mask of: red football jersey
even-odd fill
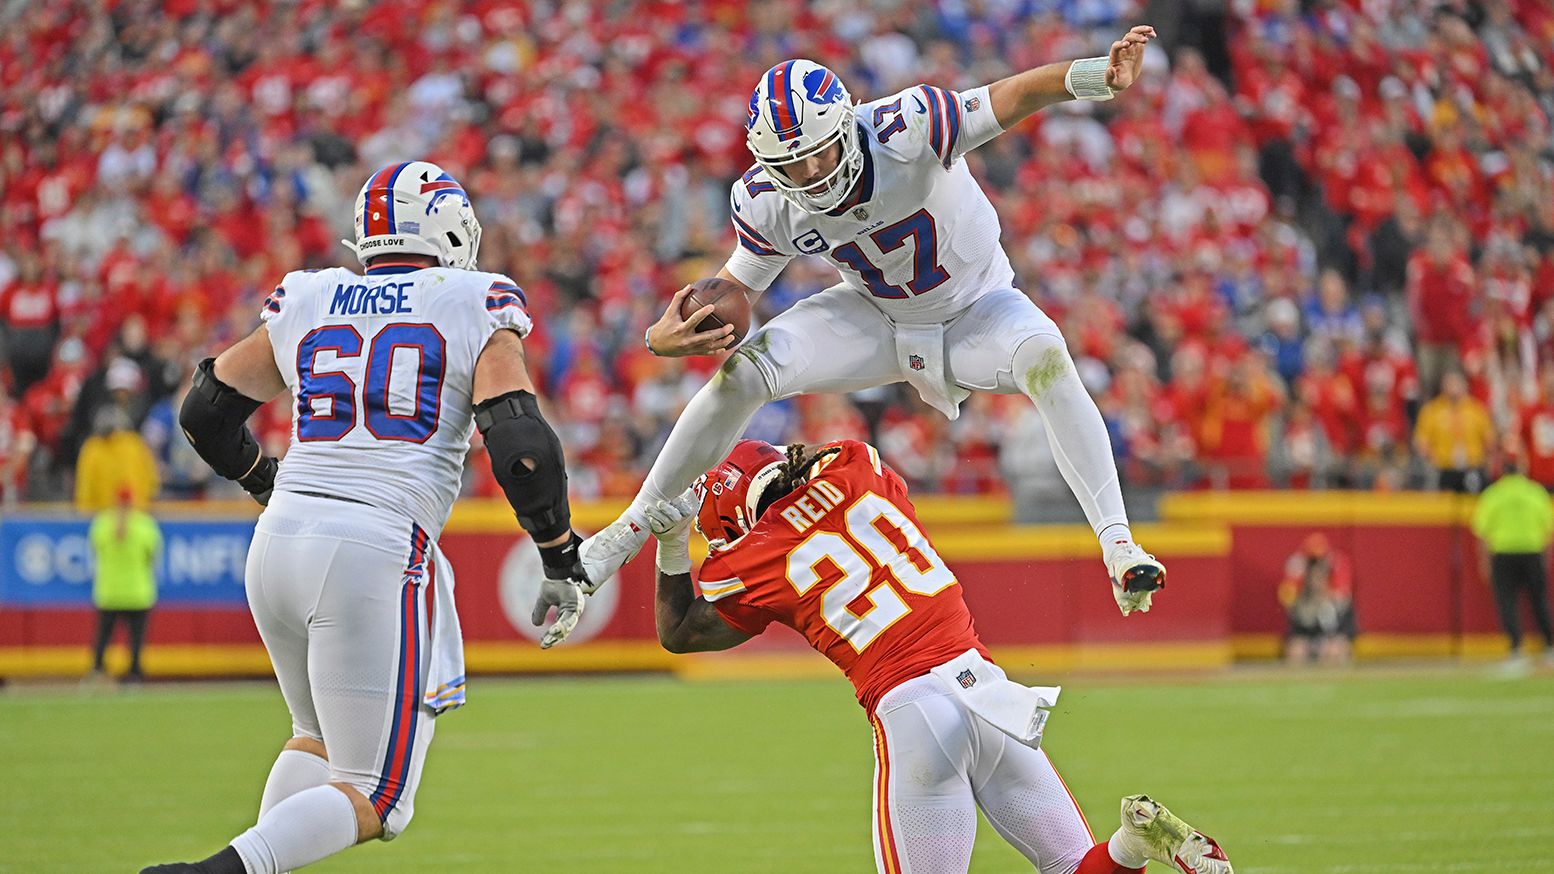
[[[848,439],[834,444],[840,450],[826,458],[807,484],[769,506],[748,534],[723,550],[712,553],[700,570],[698,584],[702,597],[712,602],[729,625],[753,637],[775,621],[793,628],[846,674],[855,686],[860,703],[870,712],[889,689],[973,648],[988,656],[976,633],[958,581],[923,534],[902,478],[882,464],[874,447]]]

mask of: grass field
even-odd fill
[[[1068,684],[1045,743],[1100,834],[1113,830],[1119,796],[1148,790],[1221,840],[1241,874],[1554,871],[1554,676],[1494,682],[1476,668],[1295,677],[1257,670],[1213,679],[1131,684],[1079,680]],[[869,835],[870,735],[844,682],[685,683],[667,678],[475,680],[468,708],[440,721],[412,827],[392,845],[372,844],[315,867],[317,871],[824,872],[872,871]],[[250,824],[268,765],[289,727],[278,692],[267,684],[146,687],[118,693],[23,689],[0,694],[0,872],[132,872],[149,862],[203,857]],[[980,874],[1029,870],[985,825],[971,869]]]

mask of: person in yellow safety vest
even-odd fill
[[[1519,608],[1523,595],[1530,602],[1534,619],[1545,641],[1544,660],[1554,667],[1554,624],[1551,620],[1547,589],[1546,553],[1554,533],[1554,502],[1545,488],[1518,471],[1520,459],[1513,455],[1507,463],[1507,472],[1483,492],[1473,514],[1472,528],[1489,556],[1489,576],[1503,629],[1510,641],[1511,653],[1506,668],[1513,672],[1524,672],[1531,666],[1521,648],[1522,635]]]
[[[126,679],[134,683],[143,679],[141,657],[149,614],[156,601],[155,561],[163,546],[160,528],[150,515],[135,507],[135,494],[131,488],[120,488],[115,507],[103,511],[94,517],[89,530],[89,539],[95,558],[93,601],[98,611],[98,622],[93,651],[93,675],[102,676],[104,672],[104,655],[116,624],[122,621],[127,626],[130,650],[130,664]]]

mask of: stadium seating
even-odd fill
[[[682,406],[716,361],[653,359],[639,340],[674,288],[715,271],[729,249],[727,186],[748,164],[740,129],[750,86],[769,63],[796,53],[825,59],[867,100],[918,81],[969,87],[1046,60],[1095,54],[1145,12],[1141,3],[858,4],[641,2],[625,17],[600,4],[235,2],[75,1],[33,6],[0,35],[0,306],[7,365],[0,365],[0,489],[7,500],[62,497],[117,360],[117,386],[129,382],[168,497],[224,495],[171,427],[173,403],[194,362],[252,329],[262,299],[288,269],[354,262],[336,240],[349,234],[349,200],[372,169],[391,160],[427,156],[466,182],[485,227],[480,266],[510,274],[525,290],[538,323],[530,357],[567,446],[579,497],[631,495]],[[1005,242],[1024,290],[1059,321],[1108,421],[1129,487],[1405,487],[1429,482],[1411,446],[1411,423],[1443,359],[1459,361],[1503,434],[1519,435],[1523,407],[1541,401],[1536,372],[1554,354],[1554,14],[1539,0],[1444,5],[1248,0],[1227,17],[1172,21],[1140,87],[1112,104],[1057,107],[969,158],[1003,217]],[[850,398],[802,398],[765,409],[752,428],[773,441],[871,436],[918,488],[972,494],[1055,481],[1030,406],[1019,398],[975,397],[951,424],[897,388]],[[835,281],[825,263],[796,263],[761,302],[766,315]],[[263,440],[283,451],[290,413],[284,398],[259,414]],[[470,493],[495,494],[483,464],[471,464]]]

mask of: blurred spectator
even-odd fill
[[[128,413],[119,405],[111,405],[99,411],[94,434],[84,444],[77,463],[75,503],[78,512],[96,513],[112,506],[126,494],[131,505],[140,509],[146,508],[159,491],[159,476],[155,459],[145,442],[133,428]]]
[[[28,488],[35,497],[64,497],[76,453],[109,395],[104,381],[119,357],[140,367],[142,388],[130,416],[153,437],[161,464],[178,464],[161,405],[177,391],[181,366],[253,329],[257,307],[285,269],[355,263],[333,240],[350,234],[348,203],[367,174],[389,159],[433,157],[469,185],[485,230],[481,267],[511,274],[525,289],[538,326],[528,342],[571,456],[578,496],[632,491],[680,406],[717,362],[645,360],[637,338],[678,284],[712,273],[730,248],[727,189],[750,164],[740,128],[751,85],[766,67],[797,52],[825,59],[864,102],[920,80],[962,90],[1063,55],[1102,54],[1120,26],[1142,19],[1139,3],[735,4],[665,3],[614,16],[585,5],[562,17],[543,4],[400,4],[395,15],[367,15],[355,4],[174,4],[56,0],[44,14],[15,17],[0,49],[0,331],[36,450]],[[1114,103],[1056,108],[965,157],[995,206],[1019,284],[1064,327],[1076,355],[1110,371],[1104,398],[1126,486],[1260,485],[1269,456],[1256,440],[1307,415],[1292,408],[1310,341],[1319,339],[1351,382],[1361,427],[1335,441],[1331,406],[1308,403],[1332,444],[1327,485],[1398,482],[1409,463],[1372,440],[1437,392],[1443,371],[1465,365],[1494,420],[1511,426],[1536,367],[1554,360],[1554,42],[1546,2],[1476,4],[1205,2],[1171,10],[1140,86]],[[846,399],[880,441],[896,440],[931,489],[998,490],[985,468],[1021,408],[995,403],[951,428],[897,391]],[[758,306],[762,318],[836,281],[825,260],[795,260]],[[1377,389],[1367,349],[1377,334],[1394,359],[1416,359],[1423,393]],[[753,427],[779,443],[822,428],[792,402],[763,411]],[[1271,360],[1262,389],[1226,391],[1247,352],[1246,336]],[[267,447],[285,443],[288,397],[258,414]],[[853,417],[830,409],[822,419],[850,429]],[[181,494],[202,490],[169,468]]]
[[[157,402],[148,412],[140,430],[142,438],[156,460],[161,479],[161,496],[169,500],[184,500],[202,497],[213,476],[210,466],[203,461],[185,436],[178,422],[178,412],[189,389],[193,373],[192,368],[185,376],[178,391]],[[255,429],[262,433],[265,429],[256,424]],[[277,451],[267,447],[266,452]]]
[[[1219,488],[1243,489],[1268,487],[1267,457],[1274,414],[1283,401],[1282,389],[1270,378],[1260,356],[1247,355],[1234,364],[1226,377],[1215,381],[1208,392],[1201,411],[1200,441],[1211,484]]]
[[[1522,646],[1520,603],[1524,596],[1531,608],[1535,623],[1545,642],[1545,662],[1554,667],[1554,620],[1551,620],[1546,577],[1546,556],[1554,531],[1554,505],[1547,490],[1520,473],[1513,456],[1505,475],[1488,487],[1480,497],[1472,519],[1472,527],[1488,557],[1488,572],[1503,629],[1510,643],[1509,670],[1520,671],[1528,665]]]
[[[1416,357],[1422,396],[1431,397],[1439,391],[1444,373],[1462,367],[1462,347],[1473,339],[1478,328],[1473,307],[1476,279],[1472,266],[1456,242],[1453,233],[1445,221],[1437,221],[1428,232],[1426,249],[1412,256],[1409,262],[1407,292],[1416,341]]]
[[[1299,310],[1295,303],[1286,298],[1274,298],[1265,305],[1263,317],[1268,329],[1258,342],[1260,352],[1269,357],[1279,377],[1287,384],[1293,384],[1303,371],[1305,357]]]
[[[28,424],[25,408],[13,399],[5,386],[4,373],[0,370],[0,508],[11,508],[25,495],[30,464],[36,444],[36,439]]]
[[[12,390],[19,396],[47,374],[58,332],[59,319],[58,288],[54,278],[46,275],[40,260],[35,253],[21,252],[18,261],[18,274],[9,284],[0,285],[0,345],[5,351],[13,382]]]
[[[1314,532],[1307,537],[1300,550],[1290,556],[1285,564],[1285,575],[1278,588],[1278,597],[1289,621],[1284,655],[1291,664],[1303,664],[1314,659],[1328,665],[1348,664],[1352,654],[1352,643],[1357,633],[1352,598],[1352,574],[1348,557],[1331,548],[1328,538],[1322,532]]]
[[[1544,365],[1539,377],[1538,393],[1535,399],[1520,410],[1520,447],[1526,459],[1526,475],[1546,488],[1554,491],[1554,364]]]
[[[1270,470],[1276,486],[1299,489],[1324,488],[1334,465],[1333,451],[1321,423],[1304,400],[1296,399],[1286,409],[1282,426],[1282,438],[1275,441],[1270,453]]]
[[[131,489],[123,488],[116,493],[114,505],[95,514],[88,534],[95,560],[93,601],[98,613],[98,624],[93,649],[93,675],[104,676],[104,657],[115,626],[122,621],[127,628],[130,660],[126,681],[137,682],[143,679],[141,657],[149,614],[156,601],[155,561],[162,548],[162,536],[158,525],[151,516],[137,508],[135,495]]]
[[[1494,441],[1494,428],[1487,410],[1481,402],[1468,394],[1467,378],[1459,371],[1448,371],[1444,378],[1440,394],[1421,408],[1414,432],[1415,448],[1433,470],[1435,487],[1444,491],[1475,493],[1482,488],[1488,453]]]
[[[1039,412],[1028,404],[1016,415],[999,454],[999,466],[1005,477],[1015,504],[1015,523],[1022,524],[1081,522],[1085,520],[1084,512],[1068,487],[1051,452],[1046,426]]]

